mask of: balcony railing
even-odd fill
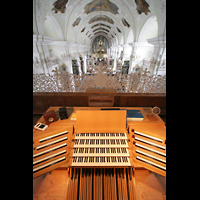
[[[57,73],[45,75],[46,74],[33,74],[33,92],[85,92],[87,88],[98,88],[95,83],[95,78],[98,74],[85,74],[77,75],[64,72],[60,73]],[[149,76],[145,75],[140,75],[136,73],[128,74],[114,73],[116,74],[107,73],[107,82],[105,88],[116,88],[117,92],[124,93],[166,93],[166,76],[156,75]]]

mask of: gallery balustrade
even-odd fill
[[[57,73],[51,74],[33,74],[33,92],[85,92],[87,88],[98,88],[95,83],[95,77],[98,75],[94,73],[92,74],[79,74],[79,75],[67,73]],[[109,73],[105,73],[105,76],[107,76],[107,80],[106,84],[104,88],[112,88],[116,89],[120,93],[166,93],[166,75],[162,76],[163,75],[155,75],[149,76],[145,74],[131,73],[133,74]]]

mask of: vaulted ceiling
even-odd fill
[[[33,0],[33,33],[44,35],[51,37],[58,41],[69,41],[87,45],[91,45],[93,40],[99,35],[105,36],[108,40],[111,46],[133,42],[140,40],[145,42],[145,38],[161,36],[165,33],[165,14],[166,0],[92,0]]]

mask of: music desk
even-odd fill
[[[54,158],[51,164],[41,164],[34,168],[36,172],[33,181],[34,192],[33,199],[95,199],[121,199],[148,200],[152,199],[157,200],[161,200],[166,199],[166,129],[165,124],[159,116],[156,116],[157,121],[151,121],[147,118],[147,114],[151,113],[151,107],[117,107],[121,109],[129,109],[140,110],[144,117],[143,121],[126,121],[125,111],[117,112],[110,111],[100,112],[102,107],[73,107],[76,117],[80,120],[71,120],[72,113],[67,120],[59,120],[50,124],[46,131],[43,132],[33,129],[33,141],[35,137],[34,152],[37,147],[42,149],[44,145],[51,146],[46,149],[58,155],[58,150],[54,151],[56,144],[52,145],[54,141],[59,140],[65,137],[63,130],[67,128],[68,131],[66,140],[67,146],[59,149],[62,155],[58,160]],[[98,138],[102,134],[106,136],[108,134],[112,141],[112,136],[119,136],[120,133],[126,133],[126,139],[125,143],[119,143],[123,146],[126,143],[129,156],[124,165],[120,157],[118,157],[117,164],[109,166],[104,164],[98,166],[89,164],[88,166],[80,164],[76,165],[79,161],[79,157],[74,157],[73,150],[67,153],[65,149],[78,149],[87,149],[85,148],[75,148],[75,143],[81,141],[74,138],[80,136],[82,132],[84,137],[92,135],[97,128]],[[34,160],[35,163],[50,159],[52,154],[48,153],[48,159],[42,156]],[[51,110],[58,111],[60,107],[49,107],[46,112]],[[37,142],[37,138],[46,141],[42,145]],[[44,122],[43,115],[37,122]],[[40,150],[35,155],[41,154],[46,150]],[[121,154],[122,148],[117,148]],[[81,163],[87,157],[82,157]],[[62,133],[62,138],[57,135]],[[46,135],[41,139],[41,134]],[[63,154],[65,159],[61,160]],[[100,164],[100,157],[98,157],[98,161]],[[54,136],[52,132],[57,132]],[[51,136],[55,137],[52,141]],[[101,148],[92,148],[101,150]],[[98,144],[102,141],[99,139]],[[109,163],[112,162],[110,157]],[[96,141],[98,140],[91,137]],[[85,117],[82,117],[83,113]]]

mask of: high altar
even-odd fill
[[[100,37],[99,41],[97,37],[97,43],[96,47],[94,44],[93,55],[93,57],[101,58],[105,58],[108,57],[107,52],[107,48],[105,40],[105,37],[102,42],[102,37]]]

